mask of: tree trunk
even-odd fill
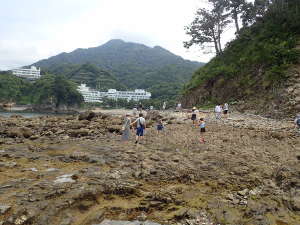
[[[220,31],[221,27],[220,29],[220,24],[218,24],[218,35],[217,39],[219,48],[219,51],[220,55],[223,51],[222,52],[221,38],[221,29]]]
[[[215,49],[216,50],[216,54],[219,55],[220,53],[218,44],[217,39],[215,36],[214,31],[213,33],[213,37]]]
[[[218,38],[219,52],[222,53],[223,51],[222,50],[221,41],[220,34]]]
[[[240,30],[238,20],[238,14],[236,9],[234,9],[233,13],[233,17],[235,24],[236,28],[236,32],[239,33]]]

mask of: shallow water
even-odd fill
[[[27,112],[0,112],[0,116],[9,117],[13,115],[19,115],[25,118],[31,118],[50,115],[56,115],[54,114],[41,113]]]
[[[152,222],[146,221],[143,222],[139,221],[120,221],[108,220],[104,220],[103,222],[99,224],[94,224],[97,225],[160,225],[160,224]]]

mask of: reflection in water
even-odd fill
[[[52,115],[63,115],[61,114],[54,114],[40,113],[36,113],[32,112],[34,113],[26,112],[0,112],[0,116],[7,117],[9,117],[13,115],[19,115],[25,118],[31,118],[43,116]]]
[[[160,225],[160,224],[152,222],[146,221],[143,222],[139,221],[118,221],[108,220],[104,220],[103,222],[99,224],[94,224],[97,225]]]

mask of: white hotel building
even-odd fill
[[[18,77],[24,78],[32,80],[39,79],[41,77],[40,73],[41,71],[39,67],[38,70],[35,66],[31,66],[31,68],[29,69],[22,69],[24,68],[14,69],[12,71],[13,75],[17,76]]]
[[[110,89],[106,92],[102,92],[90,89],[90,88],[85,85],[87,84],[80,84],[82,85],[78,86],[78,90],[82,95],[84,99],[85,102],[102,102],[102,98],[107,97],[107,98],[116,100],[119,99],[125,99],[128,101],[132,100],[137,101],[141,100],[150,99],[151,97],[151,93],[146,91],[142,89],[137,89],[134,91],[118,91],[115,89]]]

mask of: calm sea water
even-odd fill
[[[152,222],[147,221],[143,222],[137,221],[118,221],[104,220],[102,223],[98,224],[95,225],[160,225],[160,224]]]
[[[25,118],[30,118],[42,116],[51,115],[56,115],[54,114],[39,113],[29,112],[0,112],[0,116],[9,117],[12,115],[20,115],[24,117]]]

